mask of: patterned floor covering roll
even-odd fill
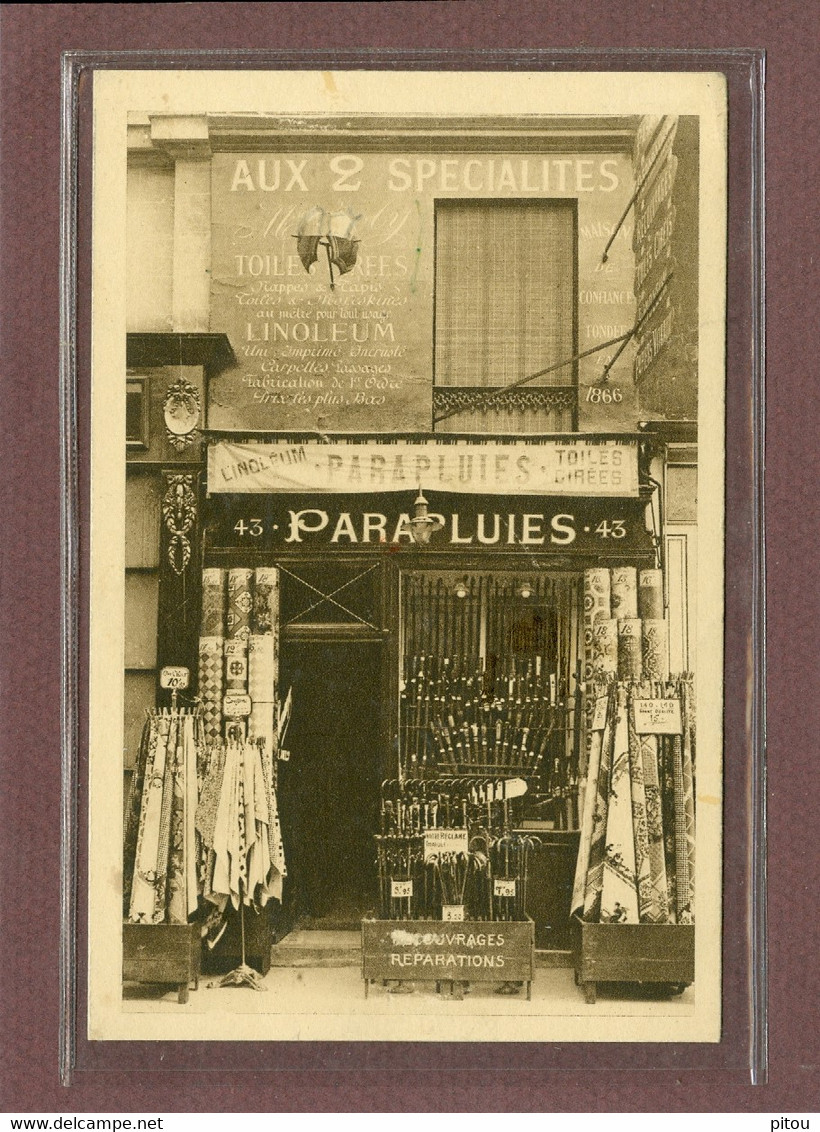
[[[269,751],[273,749],[276,694],[278,682],[279,571],[275,568],[257,568],[255,572],[253,608],[249,646],[248,689],[252,702],[252,708],[249,723],[249,738],[262,740]]]
[[[639,681],[642,676],[642,632],[640,618],[623,618],[618,621],[618,677],[624,681]]]
[[[203,573],[202,619],[199,646],[199,695],[202,706],[206,742],[216,742],[221,738],[222,704],[224,692],[224,630],[226,611],[226,577],[224,569],[206,568]]]
[[[620,567],[612,570],[611,575],[611,616],[617,619],[638,618],[638,588],[636,567]]]

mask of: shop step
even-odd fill
[[[275,967],[359,967],[361,963],[361,933],[357,931],[339,931],[299,930],[290,933],[271,948],[271,965]]]

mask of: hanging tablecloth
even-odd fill
[[[638,923],[639,919],[633,820],[626,690],[620,686],[616,698],[616,713],[606,831],[600,918],[602,922]]]
[[[185,711],[149,712],[137,767],[134,774],[126,821],[124,864],[125,915],[129,921],[140,923],[186,923],[197,908],[198,890],[194,819],[197,802],[197,759],[202,737],[199,716]]]

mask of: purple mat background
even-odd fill
[[[7,5],[1,15],[0,109],[3,334],[0,343],[0,413],[6,520],[0,548],[0,680],[3,728],[0,744],[0,902],[4,956],[0,981],[0,1107],[5,1111],[589,1111],[816,1111],[820,1089],[817,956],[817,769],[818,697],[807,686],[817,669],[817,430],[811,409],[818,394],[815,304],[817,229],[816,17],[805,0],[779,0],[774,11],[752,0],[694,0],[686,6],[582,0],[561,11],[541,0],[334,4]],[[730,266],[743,286],[730,296],[729,500],[727,686],[737,694],[727,710],[727,759],[733,770],[727,813],[726,1037],[719,1047],[451,1047],[299,1045],[126,1045],[80,1042],[74,1084],[65,1090],[58,1079],[60,600],[59,517],[59,52],[66,49],[235,48],[385,48],[734,47],[740,43],[768,50],[768,393],[770,913],[770,1084],[753,1090],[744,1062],[746,976],[741,921],[745,908],[743,740],[746,619],[751,585],[748,530],[749,450],[741,429],[747,407],[748,355],[741,356],[748,310],[748,230],[742,224],[747,202],[731,201]],[[742,151],[730,155],[730,175],[745,187]],[[80,413],[80,449],[89,434]]]

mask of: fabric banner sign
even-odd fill
[[[577,438],[526,443],[450,443],[398,441],[393,443],[292,443],[285,441],[243,444],[220,440],[208,448],[208,493],[344,493],[405,492],[416,489],[472,494],[634,497],[638,495],[637,445],[630,441],[584,439]]]

